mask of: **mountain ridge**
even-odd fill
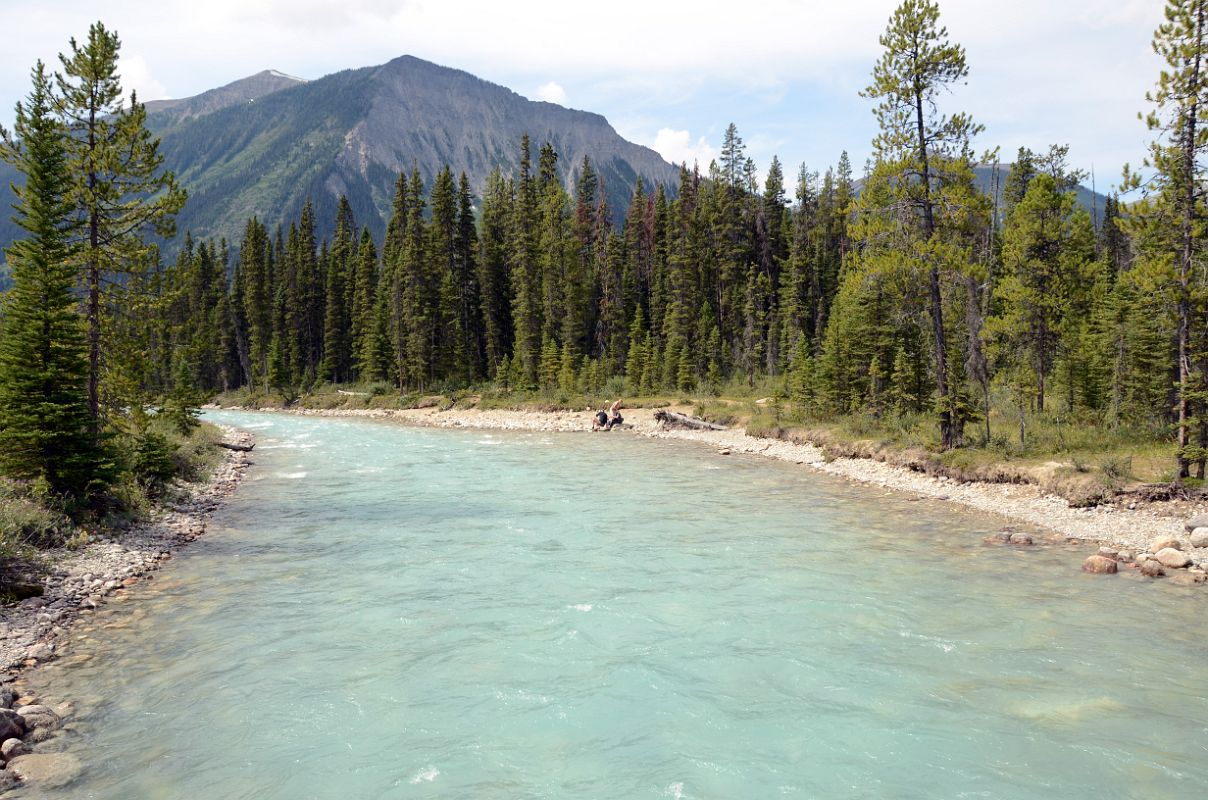
[[[237,238],[247,218],[254,215],[271,227],[296,217],[307,197],[312,199],[318,219],[326,226],[341,195],[347,196],[358,221],[378,236],[383,233],[398,173],[417,168],[428,187],[443,166],[466,172],[474,192],[481,192],[492,169],[512,173],[518,165],[521,135],[530,135],[534,165],[539,147],[548,140],[559,154],[559,175],[570,184],[584,155],[592,159],[615,219],[622,217],[636,179],[675,187],[679,171],[654,151],[621,138],[602,115],[524,98],[511,90],[458,70],[404,55],[381,65],[341,71],[309,82],[285,86],[247,103],[233,103],[196,116],[181,116],[168,109],[148,116],[148,125],[161,137],[165,163],[190,191],[191,197],[177,227],[192,230],[195,236]]]
[[[252,102],[274,92],[308,82],[304,80],[269,68],[255,74],[187,98],[154,100],[143,104],[148,115],[169,115],[179,120],[200,116],[235,105]]]
[[[572,184],[584,155],[591,159],[615,221],[623,218],[635,181],[640,177],[649,189],[660,183],[675,191],[679,170],[650,149],[623,139],[602,115],[527,98],[466,72],[404,55],[383,64],[341,71],[309,81],[269,69],[191,97],[147,102],[147,125],[160,140],[165,165],[189,192],[189,201],[177,219],[177,232],[191,231],[195,238],[224,238],[233,243],[240,238],[247,218],[256,216],[271,229],[295,219],[309,196],[322,232],[330,232],[340,194],[347,195],[357,220],[379,237],[383,234],[398,173],[417,167],[427,187],[446,163],[456,173],[466,171],[474,191],[479,194],[493,168],[512,175],[518,166],[521,135],[529,134],[535,170],[539,148],[548,141],[559,154],[558,176]],[[8,184],[19,176],[9,167],[0,163],[0,206],[13,202]],[[20,233],[7,216],[0,220],[0,249]],[[164,247],[170,257],[183,237],[179,236]]]

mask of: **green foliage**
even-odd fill
[[[0,559],[19,556],[27,548],[46,547],[60,545],[73,529],[72,521],[63,508],[62,498],[56,495],[45,482],[19,483],[0,481]]]
[[[18,104],[15,132],[4,131],[0,156],[19,167],[26,177],[17,209],[17,220],[26,234],[8,250],[14,286],[3,296],[4,325],[0,340],[0,471],[11,477],[44,481],[54,492],[82,496],[92,480],[102,477],[103,460],[86,403],[87,367],[84,331],[74,294],[76,279],[72,238],[75,232],[64,127],[53,115],[53,101],[45,69],[40,62],[33,72],[33,88],[27,104]]]
[[[87,293],[85,312],[88,324],[88,402],[94,431],[99,430],[102,419],[102,341],[105,288],[117,274],[139,275],[154,261],[154,248],[145,235],[171,236],[175,231],[173,220],[187,197],[170,171],[164,170],[158,143],[146,126],[146,112],[133,93],[125,104],[118,74],[119,37],[98,22],[92,25],[83,46],[71,39],[69,55],[60,55],[62,72],[56,73],[54,105],[67,131],[64,140],[67,166],[72,182],[68,196],[86,231],[79,256],[80,276]],[[110,392],[111,407],[122,407],[129,399],[118,390]]]

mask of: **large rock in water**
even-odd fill
[[[35,704],[20,707],[16,710],[23,720],[27,731],[33,731],[35,741],[44,741],[50,733],[59,728],[61,724],[61,719],[55,711],[44,705]]]
[[[1174,568],[1183,568],[1187,566],[1191,563],[1191,558],[1186,554],[1179,550],[1169,547],[1158,551],[1155,555],[1156,560],[1165,567]]]
[[[66,753],[35,753],[16,757],[9,762],[8,769],[20,779],[27,782],[40,789],[52,789],[66,786],[76,780],[83,771],[83,766],[76,756]]]
[[[0,745],[0,759],[7,762],[19,756],[26,755],[30,753],[29,747],[21,739],[13,738],[9,738]]]
[[[18,714],[10,709],[0,709],[0,741],[12,738],[21,738],[25,733],[26,728],[24,719]]]
[[[1084,572],[1095,574],[1115,574],[1118,570],[1117,562],[1113,559],[1102,555],[1092,555],[1085,560],[1082,568]]]
[[[1147,577],[1155,578],[1164,576],[1165,572],[1160,563],[1154,559],[1147,559],[1140,564],[1140,570],[1141,574]]]

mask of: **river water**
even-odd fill
[[[40,692],[80,704],[73,731],[59,742],[88,764],[82,780],[62,792],[21,796],[112,799],[493,798],[1193,798],[1208,797],[1208,592],[1078,572],[1083,552],[1060,546],[1018,550],[981,544],[1002,522],[752,457],[721,458],[706,448],[629,436],[426,430],[369,421],[215,412],[208,418],[256,431],[255,467],[207,534],[126,602],[107,607],[63,658],[36,678]]]

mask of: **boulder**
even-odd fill
[[[1132,562],[1134,559],[1134,553],[1130,550],[1120,550],[1117,555],[1117,560],[1124,562]]]
[[[1010,534],[1003,532],[999,532],[983,537],[983,544],[1000,545],[1010,543]]]
[[[6,709],[11,708],[15,699],[15,694],[9,689],[6,688],[0,691],[0,708]]]
[[[27,745],[21,739],[15,738],[8,738],[0,746],[0,758],[7,762],[19,756],[29,754],[30,751]]]
[[[78,757],[68,753],[34,753],[15,757],[9,764],[8,769],[18,778],[31,784],[40,789],[51,789],[64,787],[76,780],[84,769]]]
[[[0,709],[0,741],[12,738],[20,738],[25,734],[26,728],[24,719],[14,711],[10,709]]]
[[[1193,530],[1190,536],[1190,546],[1199,548],[1208,547],[1208,527],[1201,527]]]
[[[1168,547],[1160,550],[1155,554],[1155,558],[1162,566],[1170,568],[1183,568],[1188,566],[1191,562],[1191,558],[1186,554],[1179,550]]]
[[[1161,577],[1166,574],[1160,563],[1155,559],[1148,559],[1140,563],[1140,571],[1142,575],[1153,578]]]
[[[1033,544],[1033,537],[1024,533],[1012,533],[1010,537],[1010,543],[1014,545],[1029,546]]]
[[[1155,554],[1164,549],[1173,549],[1180,550],[1182,546],[1180,542],[1176,537],[1169,535],[1165,535],[1157,538],[1152,541],[1150,547],[1150,552]]]
[[[49,707],[42,705],[28,705],[17,709],[17,713],[21,716],[24,721],[28,738],[35,742],[44,742],[61,726],[61,718]]]
[[[42,642],[31,646],[28,651],[28,657],[42,662],[50,660],[53,656],[53,649],[50,644]]]
[[[1197,576],[1183,570],[1179,570],[1167,576],[1174,585],[1192,586],[1203,582],[1203,576]]]
[[[1117,563],[1114,559],[1100,555],[1092,555],[1085,560],[1082,567],[1083,572],[1095,574],[1115,574],[1118,569]]]
[[[1208,514],[1200,514],[1185,522],[1184,527],[1187,532],[1191,532],[1200,527],[1208,527]]]
[[[1098,551],[1098,555],[1111,559],[1115,559],[1120,555],[1117,551],[1109,547],[1101,546]]]

